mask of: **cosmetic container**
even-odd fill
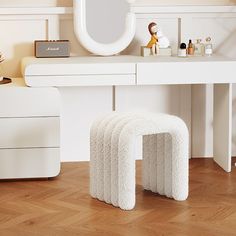
[[[178,51],[178,57],[186,57],[187,55],[187,47],[185,43],[181,43],[180,46],[179,50]]]
[[[206,38],[205,53],[206,56],[211,56],[213,53],[213,46],[211,42],[211,38],[209,37],[207,38]]]
[[[205,53],[205,47],[203,43],[200,43],[203,41],[201,39],[197,39],[197,43],[195,45],[194,55],[199,56],[203,56]]]
[[[194,55],[194,46],[191,39],[190,38],[187,50],[188,55]]]

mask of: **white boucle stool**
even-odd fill
[[[122,113],[114,112],[96,120],[93,124],[91,129],[90,146],[91,151],[90,170],[90,192],[92,197],[113,205],[124,210],[130,210],[134,208],[135,204],[135,156],[136,138],[143,135],[143,186],[145,190],[149,190],[179,201],[187,200],[188,194],[188,163],[189,137],[188,130],[184,122],[178,117],[165,114],[161,114],[144,112]]]

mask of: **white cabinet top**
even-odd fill
[[[60,116],[60,98],[58,90],[55,88],[30,88],[25,85],[23,78],[13,78],[11,83],[3,85],[0,85],[0,100],[2,101],[2,105],[0,111],[0,118],[19,117],[39,117]]]
[[[215,55],[210,57],[190,57],[186,58],[170,57],[150,57],[128,56],[96,57],[97,56],[80,57],[43,59],[33,58],[24,58],[22,62],[22,73],[28,86],[40,86],[38,87],[53,86],[57,87],[66,86],[90,86],[134,85],[157,84],[180,84],[225,83],[236,83],[236,78],[234,75],[234,70],[236,66],[236,59]]]

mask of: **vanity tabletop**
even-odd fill
[[[92,64],[97,63],[95,64],[106,63],[142,63],[175,62],[204,62],[227,61],[236,61],[236,58],[231,58],[224,56],[220,55],[204,56],[191,56],[183,58],[182,58],[175,56],[152,56],[146,57],[126,55],[121,55],[117,56],[112,56],[108,57],[94,56],[73,57],[65,58],[43,58],[27,57],[22,60],[22,65],[25,66],[33,64],[66,64],[64,65],[71,64]]]
[[[218,55],[213,56],[180,58],[176,56],[168,57],[158,57],[152,56],[148,57],[134,56],[121,56],[103,57],[93,56],[81,57],[59,58],[36,58],[32,57],[24,58],[22,62],[22,73],[26,83],[29,86],[43,87],[48,86],[62,87],[67,86],[101,86],[136,85],[149,85],[172,84],[186,84],[229,83],[236,83],[236,78],[233,72],[236,66],[236,59]]]

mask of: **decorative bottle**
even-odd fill
[[[211,56],[213,53],[213,46],[211,42],[211,38],[209,37],[206,38],[205,53],[206,56]]]
[[[200,43],[203,41],[201,39],[197,39],[197,43],[195,44],[195,48],[194,55],[199,56],[203,56],[205,53],[205,47],[203,43]]]
[[[191,39],[190,38],[187,50],[188,55],[194,55],[194,46]]]

